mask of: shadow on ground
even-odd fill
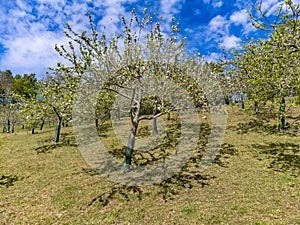
[[[215,179],[215,177],[205,174],[199,170],[200,162],[211,132],[211,128],[208,122],[200,123],[199,126],[199,130],[195,128],[195,123],[185,123],[185,128],[191,131],[199,132],[199,137],[196,149],[194,150],[193,155],[178,173],[169,178],[164,180],[160,183],[146,186],[134,186],[112,183],[109,189],[101,192],[96,196],[88,201],[87,205],[84,207],[89,207],[95,204],[98,204],[104,207],[115,201],[129,201],[133,199],[137,199],[141,200],[146,198],[149,194],[157,197],[165,201],[169,201],[175,198],[182,193],[184,189],[202,188],[209,185],[211,180]],[[149,149],[146,151],[134,151],[133,160],[133,165],[138,167],[155,164],[161,162],[166,158],[172,154],[177,154],[176,149],[181,137],[181,124],[175,117],[174,118],[166,122],[166,134],[156,147]],[[97,130],[101,133],[100,140],[107,145],[107,150],[113,157],[121,160],[124,158],[125,146],[121,143],[114,134],[106,135],[111,131],[112,127],[108,124],[104,129],[100,128]],[[238,153],[236,150],[231,144],[223,144],[214,162],[220,166],[226,167],[228,162],[224,160]],[[90,169],[84,169],[81,171],[89,176],[99,176],[102,171]],[[142,137],[147,137],[152,135],[149,129],[141,127],[137,133]],[[108,167],[113,166],[107,163]]]
[[[38,154],[45,153],[49,153],[53,150],[57,148],[66,146],[77,147],[77,144],[74,136],[69,134],[64,133],[60,135],[60,140],[58,143],[54,143],[53,139],[46,139],[39,142],[44,145],[42,145],[34,149],[37,153]]]
[[[108,205],[111,201],[115,200],[126,201],[130,201],[134,196],[141,200],[149,194],[149,190],[157,196],[161,198],[165,201],[170,201],[176,198],[185,189],[191,189],[195,187],[202,187],[209,186],[210,181],[216,177],[205,174],[197,168],[201,159],[201,152],[193,156],[182,169],[180,172],[165,180],[158,184],[154,184],[146,187],[132,186],[123,185],[119,184],[112,184],[112,186],[109,190],[105,192],[100,194],[88,202],[88,207],[94,204],[99,204],[104,207]],[[232,145],[224,143],[220,151],[214,162],[220,166],[227,167],[227,163],[223,160],[237,154],[237,151]],[[96,176],[98,175],[97,171],[90,169],[82,169],[83,172],[90,176]]]
[[[0,186],[4,186],[8,188],[9,187],[14,185],[14,183],[18,181],[24,179],[21,177],[19,177],[15,175],[1,175],[0,178]]]
[[[222,167],[228,167],[228,162],[224,161],[227,159],[238,154],[238,150],[234,147],[235,146],[227,143],[223,143],[221,148],[217,156],[214,160],[213,163],[214,163]]]
[[[270,123],[268,119],[254,118],[256,119],[252,119],[248,122],[244,122],[236,124],[238,125],[232,126],[228,126],[227,128],[231,129],[239,134],[246,134],[252,132],[268,134],[272,134],[276,133],[281,135],[296,136],[298,135],[299,131],[299,127],[295,125],[293,125],[287,122],[286,125],[286,129],[279,132],[278,129],[277,125],[275,124]]]
[[[228,126],[228,128],[232,129],[232,130],[237,132],[239,134],[246,134],[250,132],[264,133],[271,134],[275,133],[277,130],[277,126],[269,123],[261,119],[257,118],[258,119],[252,119],[248,122],[239,123],[235,126]]]
[[[257,145],[258,144],[254,145],[251,146],[257,149],[258,149],[260,154],[262,154],[266,157],[271,160],[269,167],[270,168],[276,170],[274,171],[279,171],[296,177],[300,175],[300,145],[298,144],[292,143],[286,142],[288,143],[274,142],[272,143]]]
[[[97,196],[88,202],[87,207],[89,207],[95,204],[99,204],[104,207],[108,205],[111,201],[115,200],[120,201],[130,201],[134,196],[140,200],[144,198],[149,195],[149,191],[157,196],[162,198],[165,201],[174,200],[175,196],[180,194],[183,189],[187,188],[192,189],[195,185],[203,187],[209,185],[209,180],[214,179],[215,177],[204,175],[199,172],[195,172],[191,173],[183,171],[160,183],[145,187],[135,186],[130,186],[118,184],[112,184],[112,187],[107,191]],[[92,176],[96,175],[98,173],[85,169],[83,171],[88,174]]]

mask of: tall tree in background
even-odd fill
[[[38,91],[38,86],[37,88],[38,81],[34,74],[26,74],[22,75],[18,74],[14,77],[14,81],[11,88],[12,88],[13,93],[28,99],[36,96]]]
[[[10,132],[11,124],[12,103],[11,90],[14,80],[13,76],[10,70],[6,70],[1,72],[0,73],[0,104],[1,102],[0,108],[2,116],[3,130],[3,132]]]

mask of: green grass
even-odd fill
[[[193,157],[182,171],[160,184],[136,187],[131,187],[113,183],[94,172],[83,159],[78,149],[70,127],[62,129],[61,143],[53,144],[54,129],[47,129],[34,135],[27,132],[19,132],[15,134],[0,134],[0,224],[137,224],[300,224],[300,142],[299,133],[276,133],[274,129],[274,120],[269,122],[258,120],[253,116],[245,115],[238,107],[228,107],[228,124],[223,146],[219,156],[212,165],[203,172],[199,172],[197,168],[208,133],[202,132],[197,150]],[[107,146],[114,155],[121,158],[122,146],[109,128],[100,138],[106,140]],[[166,123],[168,137],[177,138],[178,123],[174,120]],[[152,159],[136,154],[133,162],[137,165],[152,161]],[[143,123],[139,134],[143,137],[150,137],[150,132]],[[165,154],[169,154],[172,148],[168,145],[168,139],[164,137]],[[160,146],[153,150],[156,160],[162,160],[158,156]],[[202,120],[202,130],[207,130],[209,126]],[[115,148],[121,152],[112,152]]]

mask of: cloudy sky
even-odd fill
[[[217,59],[221,52],[222,47],[226,49],[233,48],[237,48],[244,42],[254,36],[257,36],[257,32],[248,19],[245,9],[250,9],[249,2],[255,2],[255,0],[151,0],[147,1],[137,0],[10,0],[8,1],[0,0],[0,70],[10,69],[13,74],[35,73],[39,76],[45,73],[49,66],[55,66],[57,62],[62,60],[58,54],[54,49],[54,44],[63,44],[67,42],[63,32],[65,28],[65,22],[68,22],[75,31],[88,30],[88,21],[85,13],[91,12],[97,23],[97,27],[107,26],[109,33],[113,34],[118,32],[120,24],[119,22],[122,15],[128,15],[133,7],[139,12],[150,3],[152,6],[152,10],[158,12],[158,14],[165,18],[169,18],[173,16],[179,20],[182,35],[187,37],[188,47],[191,51],[196,51],[201,53],[208,60],[213,60]],[[263,0],[263,9],[271,13],[275,11],[278,6],[279,0]]]

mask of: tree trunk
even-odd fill
[[[135,96],[135,90],[133,93],[131,105],[130,114],[131,122],[131,126],[132,126],[125,152],[124,162],[122,172],[124,174],[129,172],[131,168],[132,159],[134,148],[136,136],[137,131],[139,123],[139,117],[141,108],[142,94],[142,88],[140,87],[138,95],[138,103],[136,108],[134,109],[132,104]]]
[[[8,118],[7,123],[7,133],[10,133],[10,120]]]
[[[153,118],[152,125],[152,134],[154,135],[158,135],[157,124],[157,118]],[[154,117],[157,113],[157,108],[158,107],[154,106],[153,115]]]
[[[96,129],[98,129],[99,123],[99,122],[98,118],[95,118],[95,123]]]
[[[115,115],[116,116],[116,120],[120,120],[121,118],[121,112],[120,108],[117,108]]]
[[[58,123],[56,127],[55,135],[54,142],[57,143],[59,142],[60,134],[61,127],[62,123],[62,118],[59,118]]]
[[[245,109],[244,98],[243,99],[243,94],[241,94],[241,99],[242,109]]]
[[[35,129],[36,128],[32,127],[31,134],[35,134]]]
[[[40,126],[40,129],[42,132],[43,128],[45,121],[43,119],[42,122]]]
[[[12,124],[12,133],[14,133],[14,124]]]
[[[131,169],[132,157],[134,149],[136,134],[138,126],[138,123],[133,123],[130,135],[129,136],[128,143],[125,151],[125,155],[123,169],[122,173],[128,173],[130,170]]]
[[[152,134],[154,135],[158,135],[157,124],[157,118],[153,118],[152,129]]]
[[[285,103],[285,99],[284,96],[281,100],[279,109],[278,126],[278,131],[286,129],[285,128],[285,109],[286,105]]]
[[[258,102],[256,101],[254,101],[255,113],[257,116],[259,113]]]

